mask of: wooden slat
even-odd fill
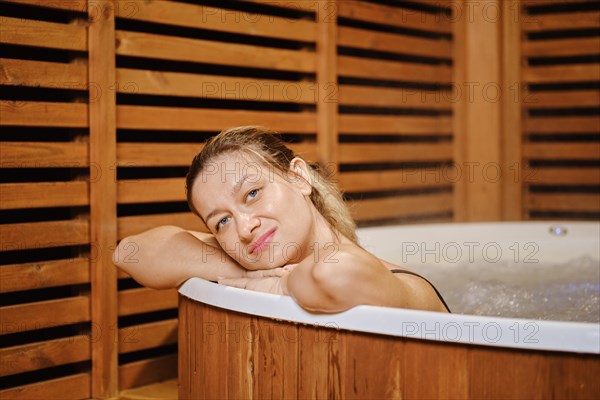
[[[200,62],[213,64],[271,69],[302,72],[315,72],[315,61],[314,52],[269,48],[252,45],[230,43],[177,37],[126,31],[116,31],[117,55],[144,57],[191,62]]]
[[[590,64],[577,64],[579,65],[559,66],[529,67],[523,68],[522,75],[523,82],[532,83],[549,83],[568,82],[591,81],[596,81],[600,80],[600,69],[598,65]]]
[[[449,19],[445,16],[426,13],[414,10],[375,4],[352,0],[338,1],[338,12],[340,17],[355,19],[374,23],[406,28],[410,28],[439,33],[450,33],[452,29]]]
[[[87,12],[87,1],[85,0],[54,1],[50,0],[46,1],[36,0],[2,0],[5,2],[20,4],[30,5],[47,8],[52,8],[56,9],[72,11]]]
[[[88,166],[88,145],[84,142],[72,142],[68,143],[60,142],[0,142],[0,151],[3,168],[41,168],[45,168],[49,167],[58,168],[70,168],[77,167],[82,168]]]
[[[525,143],[523,147],[523,155],[528,158],[535,159],[549,159],[553,160],[558,159],[600,159],[600,143]]]
[[[2,100],[0,103],[0,125],[30,126],[63,127],[82,128],[88,126],[88,105],[84,103],[62,103],[19,101],[10,101]]]
[[[452,108],[452,95],[446,91],[429,91],[413,89],[405,89],[370,87],[350,85],[339,85],[339,100],[341,105],[364,106],[395,107],[422,109],[449,110]]]
[[[316,31],[314,22],[306,20],[292,20],[285,18],[212,7],[204,5],[194,5],[160,1],[150,2],[138,0],[126,6],[116,7],[116,17],[180,26],[263,37],[311,42],[315,40]]]
[[[86,27],[73,24],[64,24],[8,17],[3,16],[0,33],[0,43],[8,44],[34,46],[59,49],[84,51],[87,50],[87,42]]]
[[[91,393],[93,398],[115,398],[118,394],[118,332],[114,328],[118,325],[117,284],[117,271],[110,249],[117,243],[117,186],[116,171],[117,159],[116,96],[114,87],[116,80],[115,41],[115,8],[130,7],[130,3],[111,0],[93,0],[88,15],[89,79],[101,92],[89,91],[89,153],[90,165],[98,166],[99,174],[89,181],[90,215],[90,241],[101,250],[90,259],[91,313],[91,323],[103,334],[91,342],[92,364],[92,378]]]
[[[452,194],[444,193],[439,194],[425,195],[414,196],[394,197],[379,199],[373,199],[350,202],[350,209],[353,217],[358,220],[370,220],[388,218],[404,217],[429,214],[452,211]]]
[[[138,288],[118,292],[118,315],[122,316],[142,313],[173,308],[177,308],[177,290],[173,289],[161,290],[157,290],[146,288]]]
[[[177,377],[177,355],[173,354],[129,363],[119,366],[119,389],[122,390],[134,387],[137,387]]]
[[[453,151],[451,143],[409,143],[403,143],[399,144],[391,143],[380,144],[360,143],[343,143],[339,145],[340,163],[363,163],[386,162],[423,161],[444,161],[451,160]]]
[[[190,230],[194,230],[208,232],[208,230],[199,218],[190,212],[184,212],[180,213],[161,214],[137,216],[120,217],[118,220],[118,241],[128,236],[134,235],[155,227],[162,225],[175,225]]]
[[[523,5],[526,6],[538,6],[542,5],[561,4],[582,4],[589,3],[596,0],[520,0]]]
[[[125,164],[130,167],[155,166],[189,166],[193,158],[202,148],[202,143],[119,143],[117,146],[117,157],[120,164]]]
[[[123,129],[195,130],[220,131],[228,126],[257,125],[262,125],[283,133],[316,133],[316,116],[310,113],[276,112],[236,110],[203,109],[162,107],[128,106],[117,106],[117,127]]]
[[[499,67],[502,71],[503,91],[515,82],[520,85],[523,60],[521,52],[522,33],[519,15],[520,3],[516,2],[501,2],[501,10],[504,16],[501,20],[502,28],[501,49],[502,55]],[[506,95],[500,100],[502,120],[498,150],[501,154],[499,165],[508,166],[521,166],[523,161],[521,151],[523,139],[522,124],[522,116],[524,112],[523,104],[527,99],[508,100]],[[516,179],[502,179],[502,189],[498,194],[501,200],[501,220],[521,220],[523,216],[523,209],[522,198],[523,184]],[[516,93],[522,96],[524,91],[522,85]],[[517,18],[507,18],[506,14],[511,14]],[[455,202],[460,201],[460,197],[455,195]]]
[[[119,329],[119,353],[124,353],[152,348],[172,344],[177,342],[177,333],[178,322],[176,318],[166,320],[130,326]]]
[[[0,66],[2,73],[0,73],[0,85],[7,85],[70,89],[87,90],[88,86],[87,69],[85,63],[61,63],[0,58]]]
[[[0,376],[10,375],[72,363],[89,360],[91,355],[90,350],[90,337],[83,336],[74,336],[16,346],[0,349],[0,357],[3,361],[0,364]]]
[[[319,7],[319,3],[315,1],[297,1],[275,0],[243,0],[248,2],[266,5],[275,7],[291,9],[301,11],[315,12]]]
[[[0,397],[4,399],[24,400],[71,399],[77,399],[88,398],[90,395],[90,388],[91,378],[89,373],[82,373],[59,378],[2,390],[0,390]]]
[[[453,83],[458,87],[464,86],[466,82],[474,82],[477,80],[471,77],[475,72],[473,68],[469,67],[469,55],[475,50],[471,51],[478,43],[478,41],[468,39],[471,37],[468,25],[463,18],[463,22],[457,21],[453,30]],[[459,165],[463,164],[471,157],[468,153],[468,139],[471,135],[470,131],[471,127],[468,120],[470,110],[473,106],[472,102],[464,101],[456,101],[453,106],[453,117],[451,121],[452,129],[454,133],[453,138],[454,148],[453,161]],[[454,222],[467,222],[471,220],[469,213],[469,207],[465,206],[470,203],[470,195],[467,184],[464,180],[460,180],[455,183],[453,190],[455,195],[453,199],[453,211],[452,218]],[[453,10],[451,14],[453,18],[462,15],[462,10]]]
[[[532,168],[529,173],[524,174],[524,181],[530,184],[567,185],[600,185],[600,168],[558,168],[540,167],[538,168]]]
[[[576,90],[574,91],[545,91],[527,92],[523,93],[523,99],[522,106],[529,108],[562,108],[585,107],[598,107],[600,104],[600,91],[596,90]]]
[[[149,179],[127,180],[119,180],[117,188],[118,197],[117,201],[121,204],[151,202],[186,201],[185,186],[185,178],[164,178],[162,179]]]
[[[0,184],[0,209],[4,210],[9,209],[44,207],[83,206],[89,204],[88,193],[88,183],[84,181],[72,181],[68,182],[47,182],[25,183],[10,183]],[[14,161],[14,165],[20,165],[20,161]]]
[[[248,101],[275,101],[312,104],[316,102],[318,88],[313,82],[303,82],[283,81],[264,79],[248,78],[169,72],[132,69],[122,68],[117,70],[118,89],[119,93],[128,93],[195,97],[215,99],[243,100]]]
[[[451,185],[455,179],[458,179],[457,171],[444,167],[418,168],[398,170],[380,171],[348,172],[340,173],[338,183],[341,189],[345,192],[352,192],[375,191],[392,190],[414,188],[426,188],[447,185]]]
[[[533,15],[527,17],[523,19],[522,28],[524,32],[533,32],[553,30],[586,29],[595,29],[600,28],[600,12],[596,11],[588,11],[586,12],[577,12],[557,13]]]
[[[34,330],[88,321],[90,320],[90,302],[88,297],[81,296],[67,298],[14,305],[0,307],[0,319],[5,331],[9,330],[12,324],[17,327],[19,332]]]
[[[0,270],[0,293],[35,289],[67,285],[79,284],[89,282],[89,260],[81,257],[65,260],[45,261],[23,264],[4,265]],[[3,250],[10,250],[10,248],[3,248]]]
[[[447,0],[411,0],[411,2],[416,3],[420,3],[435,7],[444,8],[446,8],[453,5],[452,3]]]
[[[161,143],[122,143],[117,145],[117,151],[119,163],[137,167],[144,166],[189,166],[193,158],[202,148],[202,143],[171,143],[167,144]],[[315,159],[316,155],[316,150],[314,144],[307,143],[305,144],[301,143],[288,146],[302,157],[311,161]]]
[[[377,60],[348,56],[338,56],[338,68],[340,76],[376,79],[411,81],[434,83],[442,83],[449,84],[451,81],[452,69],[447,66],[434,66],[422,64],[382,60]]]
[[[373,31],[369,30],[342,26],[338,26],[338,45],[343,46],[354,47],[363,49],[389,52],[447,59],[452,57],[452,43],[447,40],[435,40]]]
[[[565,133],[598,133],[600,130],[600,118],[595,116],[589,117],[560,117],[549,117],[527,118],[523,119],[523,132],[532,133],[554,133],[558,134]]]
[[[256,346],[252,353],[263,355],[256,358],[254,364],[258,371],[270,371],[272,374],[270,379],[257,379],[257,389],[252,397],[263,398],[272,397],[282,399],[294,398],[298,392],[298,351],[296,346],[288,346],[290,338],[299,338],[298,326],[301,324],[291,325],[282,321],[276,321],[265,318],[259,318],[256,324],[258,332],[270,332],[266,335],[258,335]],[[211,340],[224,342],[215,334]],[[217,317],[208,317],[206,321],[218,321]],[[210,313],[217,314],[222,313],[217,309],[212,309]],[[212,379],[219,379],[219,374],[215,374]],[[219,361],[215,360],[217,366]]]
[[[22,249],[41,248],[61,246],[68,246],[86,244],[90,242],[89,235],[89,221],[81,219],[68,220],[6,224],[0,224],[0,242],[5,248]]]
[[[591,55],[597,54],[600,49],[600,39],[596,38],[571,38],[567,39],[563,39],[522,41],[522,49],[524,57],[549,57],[568,56]],[[534,68],[543,68],[541,67],[531,67]]]
[[[451,118],[447,117],[396,116],[374,115],[351,115],[347,114],[339,116],[340,132],[346,134],[405,134],[418,135],[422,134],[429,135],[439,134],[448,135],[452,134]]]
[[[318,38],[316,47],[317,65],[317,71],[316,78],[319,89],[317,107],[317,155],[312,160],[331,167],[331,174],[337,173],[338,163],[337,147],[339,139],[339,125],[337,117],[339,113],[338,84],[338,73],[336,60],[338,51],[337,38],[337,28],[338,24],[337,5],[336,1],[327,0],[320,3],[319,12],[317,16]]]
[[[600,211],[600,195],[596,194],[573,194],[575,193],[565,194],[531,193],[527,195],[527,206],[530,210],[541,211],[579,211],[596,212]]]

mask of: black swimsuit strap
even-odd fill
[[[390,272],[395,273],[404,273],[412,275],[419,277],[427,282],[434,290],[443,304],[446,308],[449,313],[451,312],[448,306],[438,290],[437,289],[429,280],[422,276],[414,272],[406,270],[400,269],[391,269]]]

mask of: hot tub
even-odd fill
[[[359,306],[339,314],[318,315],[304,311],[291,298],[227,287],[197,278],[190,279],[180,287],[179,326],[179,399],[228,398],[592,398],[600,396],[600,327],[596,316],[600,267],[600,225],[596,223],[570,222],[518,222],[513,223],[438,224],[369,228],[358,229],[361,244],[379,257],[422,273],[436,284],[449,304],[453,314],[369,306]],[[549,281],[556,289],[565,301],[530,285],[537,279],[520,279],[514,285],[525,298],[515,298],[510,286],[498,286],[498,277],[513,274],[520,278],[529,266],[538,275],[561,276],[569,282]],[[568,309],[560,310],[566,318],[557,321],[554,304],[567,303],[584,288],[583,300],[587,313]],[[583,279],[569,274],[569,262],[587,265]],[[456,275],[469,276],[462,293]],[[477,275],[485,277],[485,282],[477,282]],[[474,268],[481,268],[481,274],[473,273]]]

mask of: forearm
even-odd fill
[[[122,240],[115,251],[113,258],[114,264],[133,277],[136,281],[145,286],[158,289],[173,288],[178,286],[186,280],[192,277],[199,277],[210,280],[216,280],[219,276],[232,277],[239,277],[244,275],[245,270],[220,249],[204,242],[200,236],[174,226],[162,226]]]

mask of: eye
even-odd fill
[[[250,191],[249,191],[247,195],[247,197],[249,197],[253,198],[257,196],[259,189],[254,189]]]
[[[220,220],[219,221],[216,226],[216,231],[218,232],[220,228],[223,224],[225,224],[229,217],[225,217]]]

